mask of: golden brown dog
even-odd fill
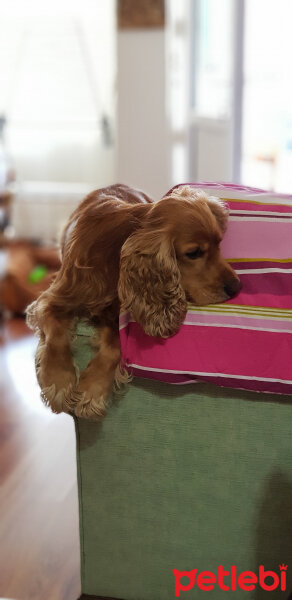
[[[136,321],[140,323],[146,333],[153,336],[168,337],[176,333],[184,320],[188,301],[198,305],[205,305],[224,301],[235,295],[240,290],[240,283],[236,274],[220,254],[220,245],[226,226],[228,211],[221,201],[189,186],[180,186],[156,203],[142,193],[120,184],[92,192],[73,213],[62,237],[62,265],[52,285],[27,310],[29,325],[40,334],[40,342],[37,354],[37,372],[44,399],[55,412],[73,412],[79,416],[98,419],[105,415],[107,399],[120,359],[118,320],[120,305],[129,310]],[[85,319],[97,327],[97,335],[90,340],[97,353],[80,376],[72,358],[71,343],[77,319]]]

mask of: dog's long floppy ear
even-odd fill
[[[187,305],[185,294],[180,282],[181,277],[172,243],[163,231],[146,231],[142,229],[130,236],[123,246],[121,252],[119,288],[119,295],[123,308],[128,309],[134,318],[143,328],[148,335],[166,338],[175,334],[179,329],[186,315]]]
[[[229,214],[229,209],[227,205],[219,198],[211,196],[209,196],[207,201],[210,209],[214,215],[223,234],[225,233],[227,227],[227,223]]]

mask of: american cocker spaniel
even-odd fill
[[[120,348],[118,326],[120,306],[127,309],[148,335],[165,338],[174,335],[179,329],[186,315],[188,301],[198,305],[222,302],[234,296],[240,289],[240,279],[220,254],[220,244],[227,224],[228,210],[220,200],[190,186],[180,186],[155,203],[143,193],[122,185],[115,185],[92,192],[84,199],[72,215],[61,238],[62,264],[51,287],[27,308],[27,322],[40,336],[36,359],[37,374],[44,401],[56,412],[72,412],[81,417],[99,419],[106,414],[108,396],[115,378],[119,379]],[[96,327],[96,335],[90,340],[96,354],[81,375],[73,361],[71,344],[77,319],[84,319]]]

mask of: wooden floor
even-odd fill
[[[75,600],[80,596],[78,515],[74,427],[73,420],[67,415],[53,415],[41,402],[34,371],[34,353],[36,341],[28,331],[22,318],[7,322],[0,338],[0,596],[17,600]]]

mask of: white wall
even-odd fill
[[[117,105],[117,134],[118,138],[117,155],[117,177],[118,181],[138,187],[146,191],[156,199],[160,198],[169,188],[171,184],[170,171],[170,146],[168,140],[168,129],[166,105],[166,38],[164,29],[146,29],[144,30],[123,30],[118,33],[118,67],[117,88],[118,92]]]
[[[190,125],[190,179],[194,181],[225,181],[227,182],[232,180],[232,131],[230,121],[196,117]]]
[[[14,200],[12,206],[12,223],[13,231],[17,237],[28,239],[40,239],[44,242],[58,242],[60,238],[60,234],[70,215],[80,202],[92,189],[91,184],[75,184],[55,182],[26,182],[15,186]]]

